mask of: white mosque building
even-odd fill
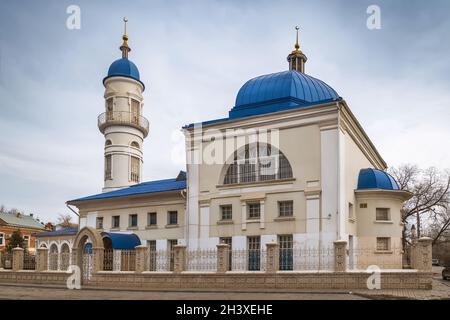
[[[324,82],[305,73],[306,56],[300,49],[297,30],[295,49],[287,56],[288,70],[256,77],[245,82],[237,94],[236,101],[226,117],[184,126],[187,167],[176,176],[159,181],[142,181],[143,143],[149,132],[149,121],[143,116],[144,84],[141,80],[138,68],[129,58],[128,35],[123,35],[122,57],[111,64],[107,76],[103,79],[105,106],[98,118],[98,127],[105,138],[104,149],[104,187],[101,193],[71,200],[66,204],[78,207],[80,218],[80,228],[91,227],[112,239],[113,247],[128,248],[141,244],[157,250],[169,250],[176,244],[183,244],[190,248],[213,248],[220,243],[227,243],[234,249],[262,248],[268,242],[278,242],[281,247],[310,246],[318,247],[327,246],[337,240],[346,240],[350,258],[354,249],[362,246],[373,248],[373,254],[382,255],[401,264],[401,254],[391,249],[401,245],[402,228],[401,207],[410,194],[399,189],[395,180],[386,172],[387,165],[351,111],[345,100],[331,87]],[[212,163],[204,159],[205,154],[211,155],[211,150],[215,150],[214,155],[220,154],[223,159]],[[131,242],[121,241],[129,235]]]

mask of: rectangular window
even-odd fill
[[[157,260],[157,255],[156,244],[156,240],[147,240],[147,244],[149,255],[149,271],[158,271],[156,270]]]
[[[360,206],[360,208],[367,208],[367,203],[361,203]]]
[[[129,217],[129,227],[137,227],[138,223],[138,215],[136,214],[130,214]]]
[[[222,205],[221,207],[220,205],[221,216],[221,220],[232,220],[232,205]]]
[[[131,122],[134,124],[139,124],[140,109],[140,105],[139,101],[132,99],[131,100]]]
[[[389,209],[387,208],[376,208],[376,221],[388,221],[390,220],[389,213]]]
[[[112,178],[112,155],[106,155],[105,158],[105,180],[111,180]]]
[[[26,235],[23,236],[23,237],[26,247],[29,248],[30,244],[30,236]]]
[[[103,217],[97,217],[96,222],[96,228],[99,229],[103,229]]]
[[[228,251],[228,270],[231,271],[232,269],[232,237],[221,237],[220,239],[219,237],[219,242],[223,244],[227,244],[229,246]]]
[[[293,216],[293,201],[280,201],[278,202],[279,212],[279,216],[282,217],[288,217]]]
[[[253,271],[260,270],[260,258],[261,254],[260,247],[260,236],[249,236],[248,238],[247,236],[248,252],[248,270]]]
[[[156,226],[157,224],[157,213],[155,212],[149,212],[147,218],[148,218],[147,225],[150,226]]]
[[[260,218],[260,203],[250,203],[248,204],[247,205],[247,218],[250,219],[256,219]]]
[[[112,228],[120,228],[120,216],[112,216]]]
[[[112,119],[113,121],[113,98],[110,98],[106,100],[106,112],[107,120],[111,121]]]
[[[353,219],[354,218],[353,205],[352,203],[348,203],[348,217],[349,219]]]
[[[0,233],[0,246],[4,246],[5,242],[5,237],[4,233]]]
[[[178,224],[178,215],[177,211],[169,211],[168,214],[168,225],[174,225]]]
[[[132,156],[131,157],[131,181],[135,182],[139,182],[140,180],[140,159],[136,157]]]
[[[390,238],[386,237],[377,237],[377,250],[380,251],[386,251],[390,250]]]
[[[279,235],[278,237],[279,249],[279,269],[282,270],[293,270],[293,235]]]

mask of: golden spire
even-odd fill
[[[122,39],[123,39],[123,43],[120,48],[120,49],[122,52],[122,58],[128,59],[128,52],[132,50],[131,49],[128,45],[127,40],[128,42],[127,29],[127,24],[128,20],[125,16],[123,19],[124,25],[124,33]]]
[[[300,51],[299,48],[300,50],[299,39],[299,27],[297,26],[295,27],[296,33],[296,39],[295,50],[291,52],[294,53],[302,53],[301,49]]]

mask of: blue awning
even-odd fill
[[[106,237],[110,239],[112,243],[112,247],[113,249],[117,249],[126,250],[135,249],[135,247],[141,245],[141,242],[138,236],[134,234],[111,233],[109,232],[103,232],[101,234],[102,238]]]

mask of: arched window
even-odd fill
[[[276,148],[268,144],[262,143],[255,143],[253,144],[246,145],[234,153],[232,163],[228,165],[224,179],[223,184],[227,185],[231,184],[256,182],[260,181],[279,180],[292,178],[293,175],[291,166],[284,154]]]
[[[61,247],[60,260],[60,269],[65,271],[66,270],[68,269],[70,262],[70,249],[68,244],[67,243],[63,243]]]
[[[131,142],[130,146],[131,144],[131,146],[139,149],[140,147],[138,142],[134,141],[132,142]]]
[[[109,139],[105,141],[105,146],[113,145],[112,144],[111,139],[110,141]]]
[[[58,270],[58,263],[59,257],[58,248],[56,244],[52,244],[50,247],[49,258],[49,269],[52,270]]]

